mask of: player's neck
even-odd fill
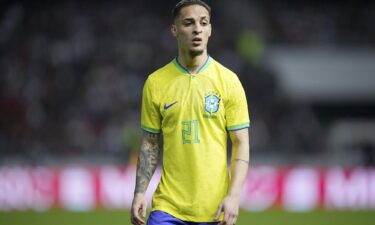
[[[198,72],[198,71],[203,65],[207,60],[208,56],[207,52],[206,51],[200,55],[195,56],[191,56],[188,52],[187,54],[180,53],[177,58],[179,63],[192,74],[194,74]]]

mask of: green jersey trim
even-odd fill
[[[197,73],[199,73],[206,69],[212,61],[212,59],[209,55],[206,61],[198,71]]]
[[[142,125],[141,128],[146,131],[151,133],[158,134],[160,133],[160,130],[155,129],[146,127]]]
[[[180,64],[177,59],[177,57],[173,59],[173,63],[177,68],[179,71],[185,74],[190,75],[189,71],[188,71],[181,65]]]
[[[242,129],[247,128],[249,127],[249,123],[245,123],[243,124],[235,125],[227,127],[228,132],[229,131],[233,131]]]
[[[172,62],[176,66],[179,71],[187,75],[191,75],[191,73],[185,68],[180,64],[177,58],[178,57],[174,58]],[[201,67],[201,68],[198,69],[197,74],[201,72],[206,69],[213,60],[209,55],[207,59],[205,62]]]

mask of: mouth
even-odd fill
[[[193,37],[192,42],[194,46],[199,46],[202,42],[202,38],[200,38],[196,37],[198,38],[194,38]]]

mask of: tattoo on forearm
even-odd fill
[[[138,158],[137,167],[136,182],[135,193],[143,193],[145,192],[155,170],[158,164],[160,147],[159,146],[159,134],[154,134],[146,132],[145,131],[141,147]]]

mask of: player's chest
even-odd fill
[[[206,79],[189,79],[172,82],[168,86],[162,90],[160,102],[160,111],[163,118],[169,120],[178,119],[186,117],[190,117],[210,119],[215,119],[224,116],[224,92],[223,87],[219,84]]]

